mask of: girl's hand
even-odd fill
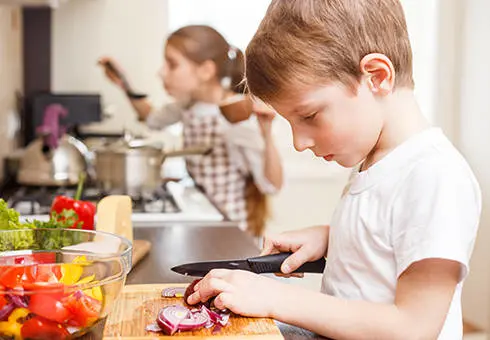
[[[124,73],[122,69],[117,62],[113,59],[109,57],[102,57],[98,60],[98,64],[102,66],[104,70],[106,77],[116,85],[124,90],[126,85],[124,81]]]
[[[261,132],[264,137],[270,136],[272,128],[272,122],[276,116],[277,113],[269,106],[260,100],[256,98],[252,98],[252,111],[256,114]]]
[[[283,296],[286,285],[272,279],[246,271],[238,270],[216,269],[211,271],[199,282],[194,286],[194,293],[189,296],[187,302],[192,305],[201,302],[205,302],[215,296],[214,305],[219,309],[228,309],[237,314],[245,316],[264,317],[272,317],[274,307],[279,299]]]
[[[261,255],[267,255],[282,252],[294,252],[283,263],[281,267],[281,273],[288,274],[294,271],[306,262],[317,260],[326,255],[328,245],[329,233],[329,226],[317,226],[290,232],[287,232],[265,238],[263,249]]]

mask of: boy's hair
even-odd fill
[[[232,91],[242,93],[244,85],[242,82],[244,75],[244,58],[243,54],[238,48],[232,47],[220,33],[210,26],[202,25],[190,25],[182,27],[170,34],[166,42],[179,50],[185,57],[198,64],[200,64],[208,60],[213,61],[216,65],[218,80],[229,79],[229,86]]]
[[[299,85],[325,85],[333,81],[339,81],[353,90],[361,79],[360,60],[369,53],[380,53],[385,55],[392,61],[396,73],[395,86],[413,88],[412,63],[412,55],[403,8],[398,0],[273,0],[255,35],[246,50],[246,77],[248,89],[256,96],[266,101],[271,101],[292,91]]]

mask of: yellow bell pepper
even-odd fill
[[[30,312],[28,309],[22,308],[17,308],[12,312],[7,321],[0,322],[0,333],[9,336],[13,336],[17,340],[22,340],[21,331],[22,323],[18,322],[19,319],[27,317]]]
[[[80,279],[83,273],[83,266],[92,263],[87,260],[86,256],[78,256],[70,263],[61,265],[61,271],[62,275],[60,279],[60,282],[66,285],[72,285],[77,283]]]
[[[61,267],[61,273],[62,275],[59,281],[64,284],[67,285],[72,285],[76,283],[80,278],[83,273],[83,267],[79,265],[75,264],[62,264]]]
[[[83,271],[83,266],[92,263],[87,260],[85,256],[78,256],[69,264],[63,264],[61,267],[61,271],[62,275],[60,279],[60,282],[66,285],[77,285],[91,283],[98,283],[94,280],[96,275],[92,275],[81,278]],[[101,287],[99,286],[83,290],[83,293],[92,298],[102,301],[103,295]]]
[[[91,276],[87,276],[81,279],[76,282],[77,286],[79,284],[86,284],[91,282],[95,279],[95,275],[89,275]]]
[[[97,287],[91,287],[93,288],[89,289],[83,291],[86,295],[99,301],[102,301],[103,297],[103,295],[102,290],[100,286],[95,286]]]

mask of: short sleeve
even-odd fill
[[[467,276],[469,269],[469,262],[473,249],[478,227],[481,210],[481,195],[479,186],[470,169],[467,165],[458,163],[454,167],[446,160],[433,160],[422,162],[415,166],[400,186],[394,202],[393,210],[392,237],[398,277],[413,263],[424,259],[438,258],[456,261],[462,264],[461,281]]]
[[[183,109],[181,106],[176,103],[171,103],[161,107],[160,109],[155,110],[150,113],[146,120],[147,126],[154,130],[162,129],[176,123],[181,121],[182,117]]]

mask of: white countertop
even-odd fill
[[[224,217],[221,213],[208,199],[204,194],[193,185],[188,183],[176,183],[172,182],[167,184],[167,187],[174,199],[176,204],[180,211],[173,213],[148,213],[138,212],[132,214],[133,227],[137,227],[146,226],[144,227],[160,226],[165,223],[171,222],[186,223],[195,223],[204,222],[209,224],[209,222],[219,222],[224,221]],[[49,220],[49,215],[22,215],[21,220],[35,219],[45,221]]]

